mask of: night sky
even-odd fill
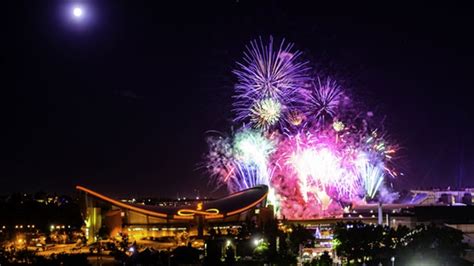
[[[474,157],[473,46],[474,9],[471,1],[463,5],[423,6],[403,5],[397,1],[400,6],[332,6],[326,5],[304,6],[293,1],[240,1],[224,1],[219,5],[207,5],[200,1],[188,1],[169,8],[160,1],[90,1],[84,2],[88,17],[79,23],[73,23],[69,16],[71,1],[16,1],[5,10],[8,18],[2,52],[7,59],[2,77],[0,159],[0,194],[18,191],[33,192],[41,190],[50,192],[73,193],[75,185],[81,184],[112,195],[135,196],[142,195],[163,196],[194,195],[197,189],[203,195],[216,194],[205,173],[199,166],[206,149],[205,137],[208,130],[230,131],[231,122],[231,95],[235,78],[231,72],[248,42],[255,38],[273,36],[278,39],[285,38],[296,45],[319,71],[336,76],[360,100],[379,116],[386,116],[385,127],[390,134],[403,148],[399,153],[398,167],[405,175],[394,181],[397,188],[444,186],[474,186]]]

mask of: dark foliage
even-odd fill
[[[463,238],[462,232],[448,227],[431,225],[427,226],[421,225],[412,230],[402,226],[395,228],[386,227],[378,225],[370,225],[359,222],[353,223],[340,223],[336,225],[334,235],[336,252],[348,262],[357,264],[363,262],[377,264],[380,262],[384,264],[389,264],[392,257],[394,257],[399,265],[405,265],[414,263],[417,261],[426,261],[437,264],[444,265],[459,265],[459,259],[466,247],[462,242]]]

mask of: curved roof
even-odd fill
[[[138,212],[147,215],[155,217],[177,219],[194,219],[194,215],[201,215],[208,219],[213,219],[222,218],[239,214],[254,207],[265,200],[268,193],[268,186],[262,185],[231,194],[220,199],[197,203],[189,206],[181,207],[168,207],[148,205],[134,204],[125,203],[81,186],[76,186],[77,189],[103,201],[107,202],[118,207]]]

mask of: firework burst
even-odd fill
[[[233,142],[233,150],[235,158],[247,164],[255,164],[266,168],[269,155],[274,151],[275,147],[274,143],[266,137],[260,132],[252,129],[244,128],[235,135]]]
[[[268,200],[286,217],[293,219],[321,217],[341,214],[345,204],[377,200],[389,202],[397,195],[386,187],[386,176],[396,176],[392,161],[398,149],[374,121],[372,112],[364,112],[355,107],[347,96],[347,92],[333,80],[316,77],[313,86],[308,89],[307,63],[299,61],[300,52],[292,50],[294,45],[282,42],[276,47],[271,37],[269,44],[264,44],[262,40],[252,41],[245,52],[243,61],[234,72],[237,76],[238,82],[235,87],[234,108],[237,115],[235,121],[243,122],[244,126],[229,137],[220,135],[208,138],[209,151],[206,155],[206,166],[208,171],[220,185],[225,185],[231,193],[262,184],[269,186]]]
[[[274,143],[263,135],[261,132],[247,128],[243,128],[231,137],[217,136],[219,137],[208,137],[207,141],[210,149],[206,156],[206,162],[207,170],[215,177],[219,184],[226,185],[229,191],[234,192],[249,188],[261,184],[269,185],[268,158],[270,154],[274,151]]]
[[[208,173],[209,173],[217,180],[217,184],[223,185],[227,184],[228,179],[232,174],[234,166],[233,149],[229,138],[221,135],[217,136],[211,136],[207,137],[206,141],[208,145],[209,149],[208,153],[205,156],[205,165]]]
[[[322,80],[318,77],[316,82],[314,82],[304,107],[307,116],[314,121],[321,123],[326,120],[334,118],[339,110],[344,101],[344,96],[342,88],[334,81],[328,78],[329,79]]]
[[[255,123],[259,126],[270,126],[276,123],[280,119],[281,110],[292,103],[297,98],[298,90],[303,87],[309,79],[307,75],[308,69],[307,62],[300,62],[299,59],[302,54],[298,51],[293,51],[293,44],[282,41],[279,46],[274,44],[273,38],[270,38],[268,45],[264,44],[261,38],[251,42],[244,54],[244,59],[242,63],[237,63],[238,67],[234,72],[238,79],[238,82],[235,87],[235,97],[234,109],[237,115],[235,121],[248,121],[249,116],[253,118],[251,123]],[[265,117],[261,117],[262,113]]]
[[[258,128],[264,129],[264,130],[269,128],[277,123],[282,115],[282,108],[281,103],[271,98],[268,98],[257,101],[250,110],[250,120],[253,125]]]
[[[358,178],[352,168],[352,163],[354,159],[353,152],[349,143],[338,140],[338,135],[332,130],[321,131],[312,130],[292,136],[288,136],[278,147],[278,149],[273,158],[278,174],[290,176],[298,180],[300,195],[303,200],[307,203],[309,198],[322,191],[331,191],[331,195],[337,199],[350,199],[356,196],[359,190],[359,185]]]

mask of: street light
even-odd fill
[[[393,255],[391,258],[392,266],[396,265],[394,264],[395,262],[395,258]]]
[[[253,242],[254,245],[257,246],[265,240],[263,238],[259,239],[255,238]]]
[[[254,245],[257,246],[258,246],[259,242],[259,240],[258,239],[254,239]]]

